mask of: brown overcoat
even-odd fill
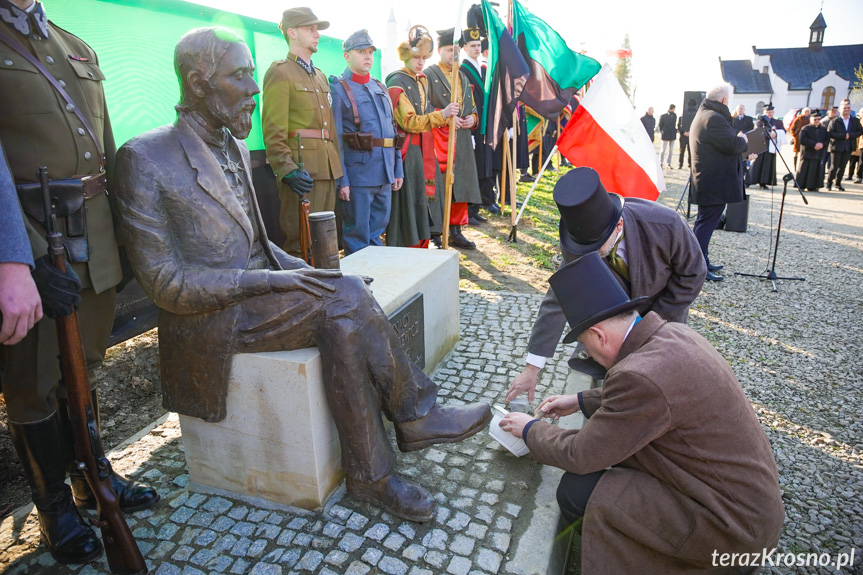
[[[776,546],[784,517],[776,465],[767,437],[729,364],[704,338],[682,323],[668,323],[652,311],[629,332],[615,364],[608,371],[603,387],[582,392],[583,413],[589,418],[581,430],[566,430],[542,421],[531,425],[526,442],[536,460],[580,475],[614,466],[601,477],[588,502],[583,528],[582,572],[586,575],[644,573],[673,575],[711,567],[713,553],[755,553]]]

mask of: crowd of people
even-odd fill
[[[476,27],[460,32],[467,59],[453,83],[454,29],[437,32],[438,64],[425,66],[436,44],[429,31],[417,26],[398,48],[404,67],[382,81],[369,76],[376,49],[365,29],[344,41],[345,72],[327,78],[311,61],[327,23],[306,7],[285,10],[280,25],[289,55],[271,64],[259,91],[251,52],[239,35],[215,27],[190,31],[179,40],[174,54],[181,95],[176,122],[134,137],[115,152],[96,53],[84,42],[46,20],[43,5],[33,0],[0,0],[0,40],[11,50],[0,73],[0,91],[14,95],[0,122],[0,141],[8,156],[0,171],[0,297],[3,380],[9,427],[37,508],[41,537],[57,562],[86,563],[102,554],[101,543],[76,509],[96,505],[68,447],[71,436],[58,364],[54,318],[78,312],[91,386],[108,344],[117,288],[134,276],[160,309],[160,359],[166,408],[213,422],[225,417],[228,364],[233,353],[319,346],[323,359],[324,383],[340,440],[348,494],[410,521],[432,521],[436,499],[419,484],[401,477],[379,413],[393,421],[399,450],[408,451],[464,439],[483,429],[491,419],[488,405],[439,406],[436,385],[409,360],[362,277],[310,268],[303,260],[303,210],[338,212],[347,254],[375,245],[429,248],[446,227],[453,246],[472,249],[461,228],[479,216],[478,206],[495,213],[495,157],[479,133],[482,40]],[[747,141],[744,109],[731,117],[728,84],[709,90],[693,119],[679,121],[672,105],[659,121],[665,164],[670,168],[677,135],[691,154],[692,200],[699,208],[694,230],[675,212],[657,203],[608,193],[595,170],[584,166],[568,171],[555,185],[563,263],[552,279],[533,326],[524,369],[512,381],[504,400],[535,392],[538,376],[569,323],[564,343],[578,342],[569,366],[596,379],[596,387],[573,396],[549,396],[532,416],[511,412],[500,425],[525,441],[538,461],[565,469],[556,497],[568,526],[584,529],[584,573],[689,572],[711,569],[714,553],[760,552],[776,545],[784,516],[776,467],[769,442],[730,366],[706,340],[685,325],[690,305],[721,265],[709,261],[708,243],[726,204],[743,201]],[[284,250],[268,240],[252,183],[247,138],[260,90],[266,155],[279,183]],[[64,274],[44,257],[46,216],[34,175],[46,163],[51,176],[50,191],[71,266]],[[833,143],[830,183],[837,183],[862,131],[845,103],[827,131]],[[108,470],[124,512],[158,505],[157,491]],[[588,421],[580,431],[565,431],[544,421],[581,410]],[[444,219],[442,174],[449,168],[457,173],[449,219]],[[812,136],[815,119],[798,132],[804,167]],[[770,157],[749,168],[756,183],[770,178]],[[642,120],[651,138],[655,127],[651,110]]]

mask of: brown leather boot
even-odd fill
[[[416,420],[395,424],[396,438],[400,450],[406,452],[421,449],[435,444],[456,442],[468,438],[486,427],[492,417],[490,407],[486,404],[478,403],[462,406],[441,406],[436,403],[425,416]]]
[[[347,477],[346,482],[347,492],[355,498],[375,505],[398,517],[412,521],[423,522],[431,520],[435,513],[436,503],[432,496],[423,488],[407,481],[394,474],[392,474],[373,482],[364,482]]]

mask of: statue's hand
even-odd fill
[[[317,298],[322,298],[325,292],[335,292],[337,288],[321,280],[333,280],[342,277],[342,272],[338,270],[302,269],[298,270],[269,272],[268,278],[269,287],[274,292],[285,292],[297,290],[304,291]]]

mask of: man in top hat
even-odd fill
[[[764,107],[764,120],[758,120],[757,124],[758,128],[764,128],[766,123],[770,131],[769,135],[763,134],[768,143],[766,150],[757,156],[747,173],[746,182],[747,186],[757,183],[761,189],[765,189],[769,186],[776,184],[776,153],[787,142],[783,123],[774,117],[775,109],[771,103]]]
[[[659,573],[673,575],[702,571],[749,574],[761,570],[744,560],[718,572],[710,569],[728,565],[732,553],[760,553],[775,547],[785,518],[776,465],[768,438],[728,362],[702,336],[684,324],[666,321],[657,313],[638,314],[645,298],[629,298],[599,254],[594,252],[561,269],[549,279],[572,329],[563,341],[579,340],[594,359],[609,370],[603,386],[573,395],[546,397],[534,416],[557,418],[581,411],[587,419],[581,429],[568,430],[521,413],[509,413],[501,422],[501,427],[524,440],[536,460],[565,470],[556,493],[563,520],[582,532],[582,573]]]
[[[455,156],[453,160],[454,179],[451,204],[449,242],[453,247],[471,250],[476,248],[475,243],[467,239],[462,232],[462,226],[468,225],[468,204],[482,204],[474,150],[471,139],[472,132],[478,125],[479,117],[476,110],[470,84],[463,71],[459,70],[455,85],[456,101],[460,107],[459,115],[455,118],[456,136]],[[451,103],[452,90],[451,85],[452,68],[454,60],[454,28],[438,31],[438,50],[440,58],[438,63],[425,69],[424,73],[428,78],[430,104],[437,110],[442,110]],[[442,173],[447,170],[447,153],[450,130],[448,125],[434,130],[435,146]]]
[[[337,201],[341,212],[345,254],[349,255],[370,245],[382,246],[381,237],[389,221],[392,193],[401,189],[403,181],[403,169],[400,151],[395,148],[396,127],[393,116],[393,109],[385,85],[370,76],[376,50],[367,30],[358,30],[343,42],[343,54],[348,66],[340,77],[330,76],[330,82],[335,120],[335,132],[339,140],[343,176],[337,180],[338,196]]]
[[[446,125],[448,118],[458,115],[459,103],[450,103],[442,110],[434,110],[428,99],[428,80],[423,73],[425,62],[432,54],[434,42],[424,26],[413,26],[409,40],[401,43],[397,48],[399,59],[404,63],[404,67],[391,73],[386,79],[389,94],[393,104],[395,117],[400,131],[407,137],[401,149],[405,179],[401,190],[393,195],[390,219],[386,234],[386,242],[388,246],[428,248],[431,241],[440,248],[443,212],[441,207],[443,196],[443,180],[434,147],[432,129]]]
[[[12,197],[12,208],[26,229],[31,259],[18,263],[34,263],[32,278],[40,292],[44,315],[17,344],[0,346],[0,364],[8,427],[38,514],[40,536],[56,561],[64,563],[86,563],[102,555],[101,541],[76,508],[96,508],[96,501],[82,471],[76,466],[72,429],[58,356],[58,342],[54,318],[77,312],[93,402],[98,417],[97,370],[102,364],[114,321],[116,287],[124,279],[113,214],[113,190],[108,189],[116,152],[103,85],[105,77],[95,51],[83,40],[49,20],[43,3],[31,0],[0,0],[0,64],[0,136],[12,178],[18,186],[17,198]],[[53,268],[47,253],[44,207],[37,170],[47,167],[58,232],[63,234],[69,271],[64,275]],[[161,499],[156,490],[111,472],[110,479],[122,510],[131,511],[153,506]],[[12,226],[0,222],[0,243],[10,250]],[[23,290],[28,280],[16,276],[16,287]]]
[[[302,196],[307,195],[311,212],[332,211],[335,206],[335,180],[343,176],[332,108],[332,99],[327,76],[313,65],[312,57],[317,51],[321,31],[329,28],[329,22],[318,19],[308,7],[285,9],[279,27],[288,43],[289,51],[285,60],[276,60],[271,64],[264,77],[261,116],[268,161],[278,180],[281,205],[279,218],[280,226],[286,237],[284,250],[295,256],[300,256],[300,232],[299,203]],[[303,169],[297,165],[301,160],[304,164]]]
[[[667,321],[686,323],[690,305],[700,292],[707,271],[697,241],[686,223],[675,211],[655,202],[637,198],[624,198],[606,191],[596,171],[591,168],[581,167],[572,170],[559,179],[553,192],[560,214],[560,247],[563,258],[562,266],[592,252],[598,252],[626,292],[639,301],[638,310],[644,314],[651,310]],[[513,381],[506,394],[507,403],[525,391],[532,402],[539,372],[554,353],[567,320],[554,290],[549,289],[540,306],[530,338],[525,368]],[[568,362],[573,369],[601,379],[605,371],[603,367],[587,359],[580,345]]]

